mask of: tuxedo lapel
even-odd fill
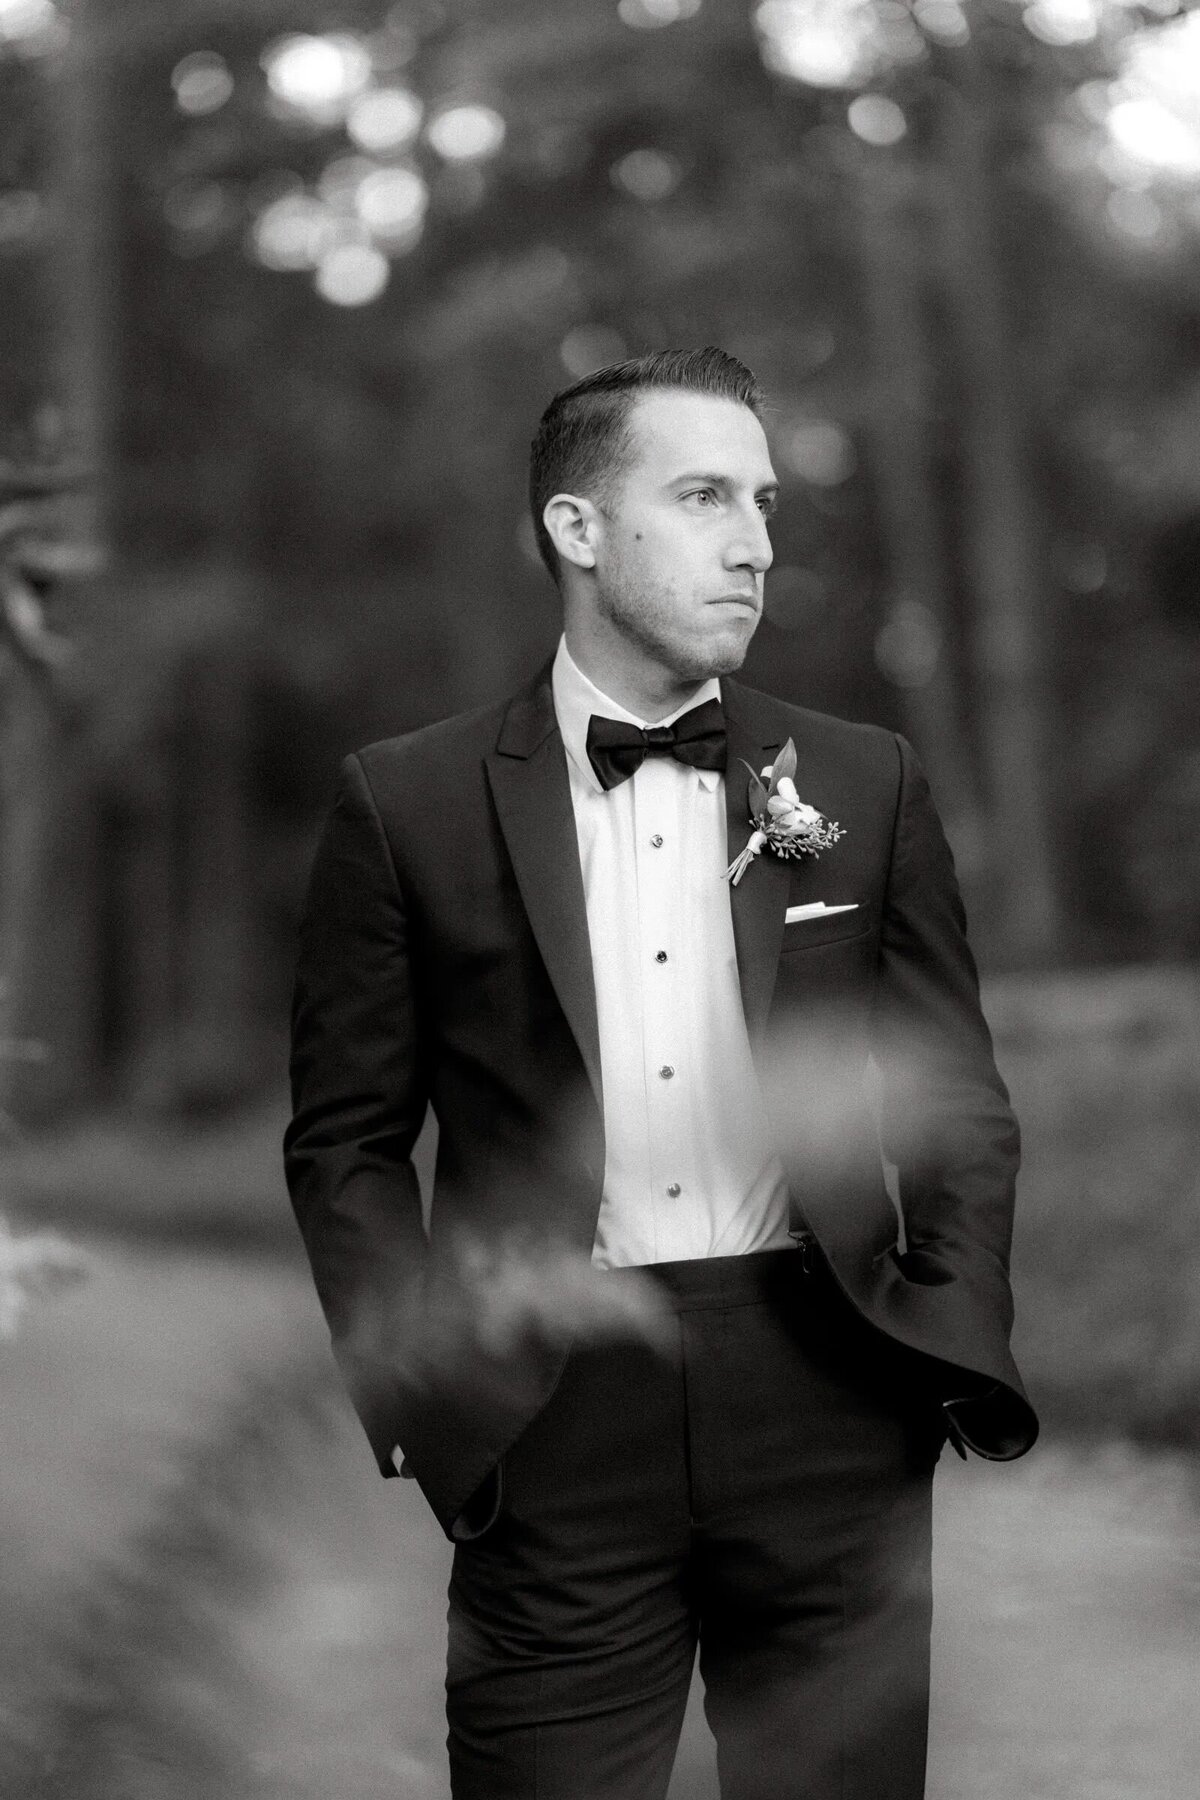
[[[730,894],[732,920],[744,1014],[752,1048],[756,1045],[765,1025],[775,983],[783,936],[789,886],[789,865],[784,859],[764,853],[754,859]],[[728,739],[728,758],[725,782],[728,856],[730,863],[745,846],[752,829],[748,805],[749,775],[743,761],[757,773],[773,759],[782,741],[749,717],[744,690],[728,682],[722,684]]]
[[[529,921],[555,991],[579,1047],[598,1103],[602,1096],[598,1023],[584,892],[566,758],[556,720],[548,667],[531,687],[511,702],[494,753],[486,757],[486,768],[501,827]]]

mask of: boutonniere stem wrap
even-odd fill
[[[844,835],[839,823],[827,820],[813,807],[799,800],[794,783],[797,755],[793,741],[789,738],[772,765],[759,775],[745,763],[750,779],[748,798],[750,817],[754,828],[746,845],[727,870],[726,877],[735,886],[755,858],[766,848],[782,858],[816,856],[833,845]]]

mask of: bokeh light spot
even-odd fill
[[[1096,0],[1034,0],[1024,9],[1023,22],[1031,34],[1047,45],[1061,47],[1090,42],[1099,34],[1099,18]]]
[[[842,88],[859,86],[878,70],[919,60],[927,54],[926,41],[907,6],[888,0],[762,0],[755,12],[755,24],[760,36],[763,59],[769,68],[784,76],[815,87]]]
[[[1112,107],[1107,120],[1108,130],[1118,148],[1135,161],[1151,169],[1184,177],[1200,175],[1200,130],[1192,127],[1156,98],[1122,100]]]
[[[1103,80],[1096,79],[1084,82],[1074,90],[1074,103],[1086,119],[1093,124],[1106,125],[1113,102],[1113,85]]]
[[[1162,230],[1165,222],[1162,208],[1152,196],[1140,191],[1118,188],[1109,195],[1106,204],[1106,213],[1112,225],[1125,236],[1144,242],[1149,242],[1156,238]]]
[[[332,247],[337,235],[337,220],[327,205],[314,195],[302,192],[289,192],[268,203],[258,215],[251,228],[251,245],[257,260],[266,267],[281,271],[297,271],[315,268]]]
[[[219,182],[183,180],[173,185],[163,199],[163,211],[168,224],[186,242],[185,249],[202,250],[215,244],[234,219],[234,203],[224,187]]]
[[[387,286],[390,274],[390,264],[381,251],[370,245],[349,243],[334,246],[321,259],[315,274],[315,286],[321,297],[336,305],[351,307],[367,304],[379,297]]]
[[[636,29],[653,29],[668,26],[693,17],[700,11],[702,0],[619,0],[617,11],[622,23]]]
[[[354,211],[358,189],[365,178],[375,171],[378,165],[368,157],[357,155],[335,157],[322,169],[317,182],[317,190],[321,198],[330,205],[347,212]]]
[[[822,488],[836,487],[851,477],[856,467],[856,458],[852,442],[847,432],[834,421],[812,418],[795,423],[784,435],[780,447],[781,458],[792,471],[808,484]]]
[[[625,341],[616,330],[606,325],[589,323],[574,328],[566,334],[560,346],[559,355],[564,367],[573,378],[578,380],[609,364],[622,360],[627,354]]]
[[[846,111],[851,130],[862,140],[874,146],[885,147],[896,144],[906,135],[907,127],[905,116],[900,106],[885,96],[874,94],[864,94],[852,101]]]
[[[33,238],[40,230],[45,220],[46,208],[41,196],[33,190],[16,188],[0,194],[0,246],[15,245]]]
[[[506,133],[505,121],[497,111],[484,105],[468,104],[445,109],[432,120],[427,131],[428,140],[437,153],[448,161],[476,161],[495,155],[503,144]]]
[[[822,18],[811,9],[794,4],[792,0],[765,0],[756,12],[756,21],[763,38],[763,58],[774,71],[813,86],[836,87],[852,84],[860,66],[861,46],[857,33],[851,28],[848,17],[840,22],[835,18]]]
[[[615,163],[610,172],[613,183],[634,198],[648,204],[659,202],[669,197],[679,184],[682,174],[678,160],[666,153],[652,148],[641,148],[630,152]]]
[[[416,95],[404,88],[392,87],[367,90],[353,101],[348,112],[346,124],[348,135],[361,149],[376,154],[392,153],[409,147],[419,131],[423,115],[422,103]]]
[[[913,14],[917,23],[926,34],[937,42],[945,45],[957,47],[967,44],[970,38],[970,27],[961,6],[954,0],[915,0]]]
[[[177,104],[184,113],[202,115],[216,111],[230,99],[234,90],[234,81],[225,59],[215,52],[199,51],[183,57],[172,70],[171,81]]]
[[[0,0],[0,44],[11,44],[18,52],[35,53],[49,51],[58,47],[65,40],[67,27],[65,21],[51,0]]]
[[[1105,584],[1108,574],[1108,557],[1103,545],[1093,540],[1075,539],[1061,542],[1056,546],[1056,559],[1064,586],[1070,591],[1082,595],[1098,592]]]
[[[365,45],[349,34],[310,35],[294,34],[275,41],[263,52],[262,61],[271,93],[286,106],[319,122],[331,122],[342,117],[351,101],[368,86],[373,68]]]
[[[876,637],[874,649],[875,661],[886,680],[903,689],[917,689],[927,685],[936,671],[941,649],[941,630],[932,612],[923,603],[903,599],[895,605]]]
[[[368,39],[373,66],[377,72],[389,73],[404,67],[412,61],[420,46],[420,33],[410,0],[401,0],[389,8],[382,25]]]
[[[362,179],[355,194],[355,206],[359,218],[373,236],[386,242],[391,249],[410,248],[421,234],[429,199],[428,188],[418,171],[409,167],[376,168]]]

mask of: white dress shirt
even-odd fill
[[[604,1183],[592,1261],[603,1268],[745,1253],[788,1245],[788,1192],[752,1063],[741,998],[730,909],[724,780],[719,772],[692,769],[665,755],[648,756],[634,776],[605,792],[587,758],[586,735],[592,713],[635,723],[664,725],[721,692],[713,678],[669,719],[642,721],[596,688],[575,663],[562,639],[553,668],[553,698],[567,756],[585,898],[597,1005],[606,1143]]]

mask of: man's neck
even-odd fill
[[[701,689],[706,678],[684,680],[673,672],[633,654],[623,652],[624,647],[579,632],[568,625],[564,632],[567,649],[576,666],[600,692],[642,721],[652,724],[678,711]]]

